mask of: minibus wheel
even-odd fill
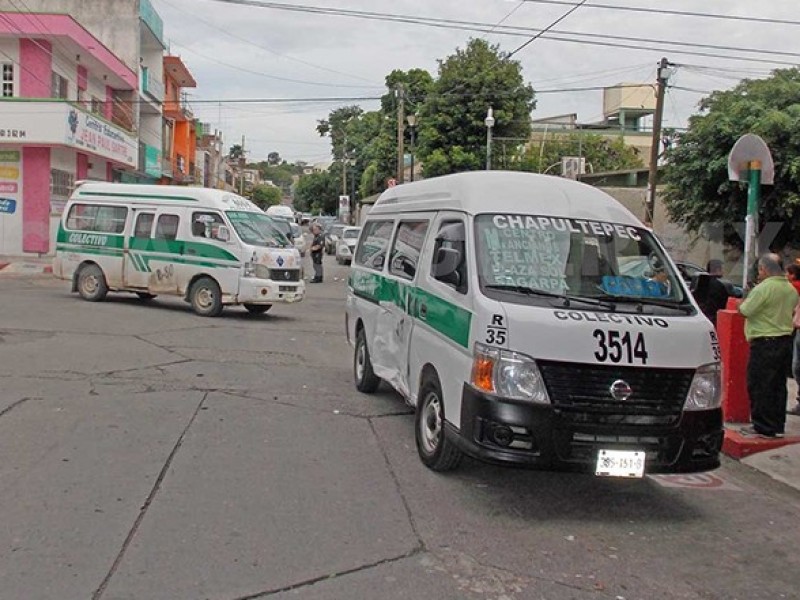
[[[367,393],[374,393],[377,389],[380,383],[380,378],[374,372],[372,366],[366,341],[365,331],[362,327],[358,332],[356,339],[354,358],[354,375],[356,387],[360,392]]]
[[[93,302],[102,301],[108,293],[108,289],[104,275],[100,267],[94,264],[90,264],[83,267],[78,274],[77,285],[78,292],[83,299]]]
[[[415,435],[418,452],[423,464],[435,471],[442,472],[455,469],[459,464],[462,458],[462,453],[446,436],[444,430],[445,419],[443,398],[440,384],[437,376],[433,373],[426,373],[423,377],[420,394],[416,407],[415,422]]]
[[[199,316],[214,317],[221,315],[223,307],[220,288],[216,281],[208,277],[201,277],[192,286],[190,296],[190,301],[193,309]]]
[[[258,304],[244,303],[244,306],[247,311],[252,314],[256,314],[256,315],[265,313],[272,308],[272,304]]]

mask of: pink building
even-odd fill
[[[133,71],[69,15],[4,12],[0,14],[0,255],[46,254],[54,252],[58,217],[76,181],[86,179],[112,181],[123,171],[134,171],[138,163],[138,139],[134,131],[139,82],[137,73]]]

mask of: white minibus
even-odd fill
[[[600,476],[641,477],[646,473],[703,471],[717,468],[723,438],[720,393],[719,342],[711,323],[705,318],[657,237],[623,206],[601,190],[566,178],[521,173],[486,171],[445,176],[389,188],[377,200],[362,229],[349,276],[346,316],[347,337],[354,347],[353,369],[357,390],[373,393],[382,380],[394,387],[416,409],[415,434],[419,456],[433,470],[453,469],[465,454],[487,461],[547,468],[589,471]]]
[[[233,193],[209,188],[85,182],[79,182],[65,208],[59,228],[53,271],[57,277],[72,281],[72,289],[89,301],[103,300],[109,291],[131,292],[143,299],[151,299],[158,295],[176,295],[185,299],[200,316],[218,316],[226,305],[242,305],[253,314],[265,313],[275,303],[290,303],[302,300],[305,292],[300,255],[291,242],[274,225],[273,220],[250,201]]]

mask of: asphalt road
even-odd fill
[[[351,351],[343,335],[344,269],[326,256],[326,283],[310,286],[307,300],[254,318],[241,309],[227,309],[219,319],[200,319],[180,300],[160,298],[148,304],[122,294],[92,305],[69,293],[68,284],[45,277],[0,278],[0,600],[101,600],[396,599],[757,599],[800,598],[800,494],[730,461],[711,477],[677,480],[610,481],[588,476],[495,468],[471,461],[445,477],[424,469],[415,452],[411,410],[389,389],[370,397],[356,393],[351,380]]]

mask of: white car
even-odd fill
[[[304,234],[300,226],[295,223],[290,224],[291,228],[292,236],[294,246],[298,251],[303,258],[306,254],[306,252],[308,247],[308,243]]]
[[[340,264],[350,264],[352,260],[355,251],[355,247],[361,231],[361,227],[345,227],[342,232],[341,236],[338,241],[336,247],[336,261]]]

